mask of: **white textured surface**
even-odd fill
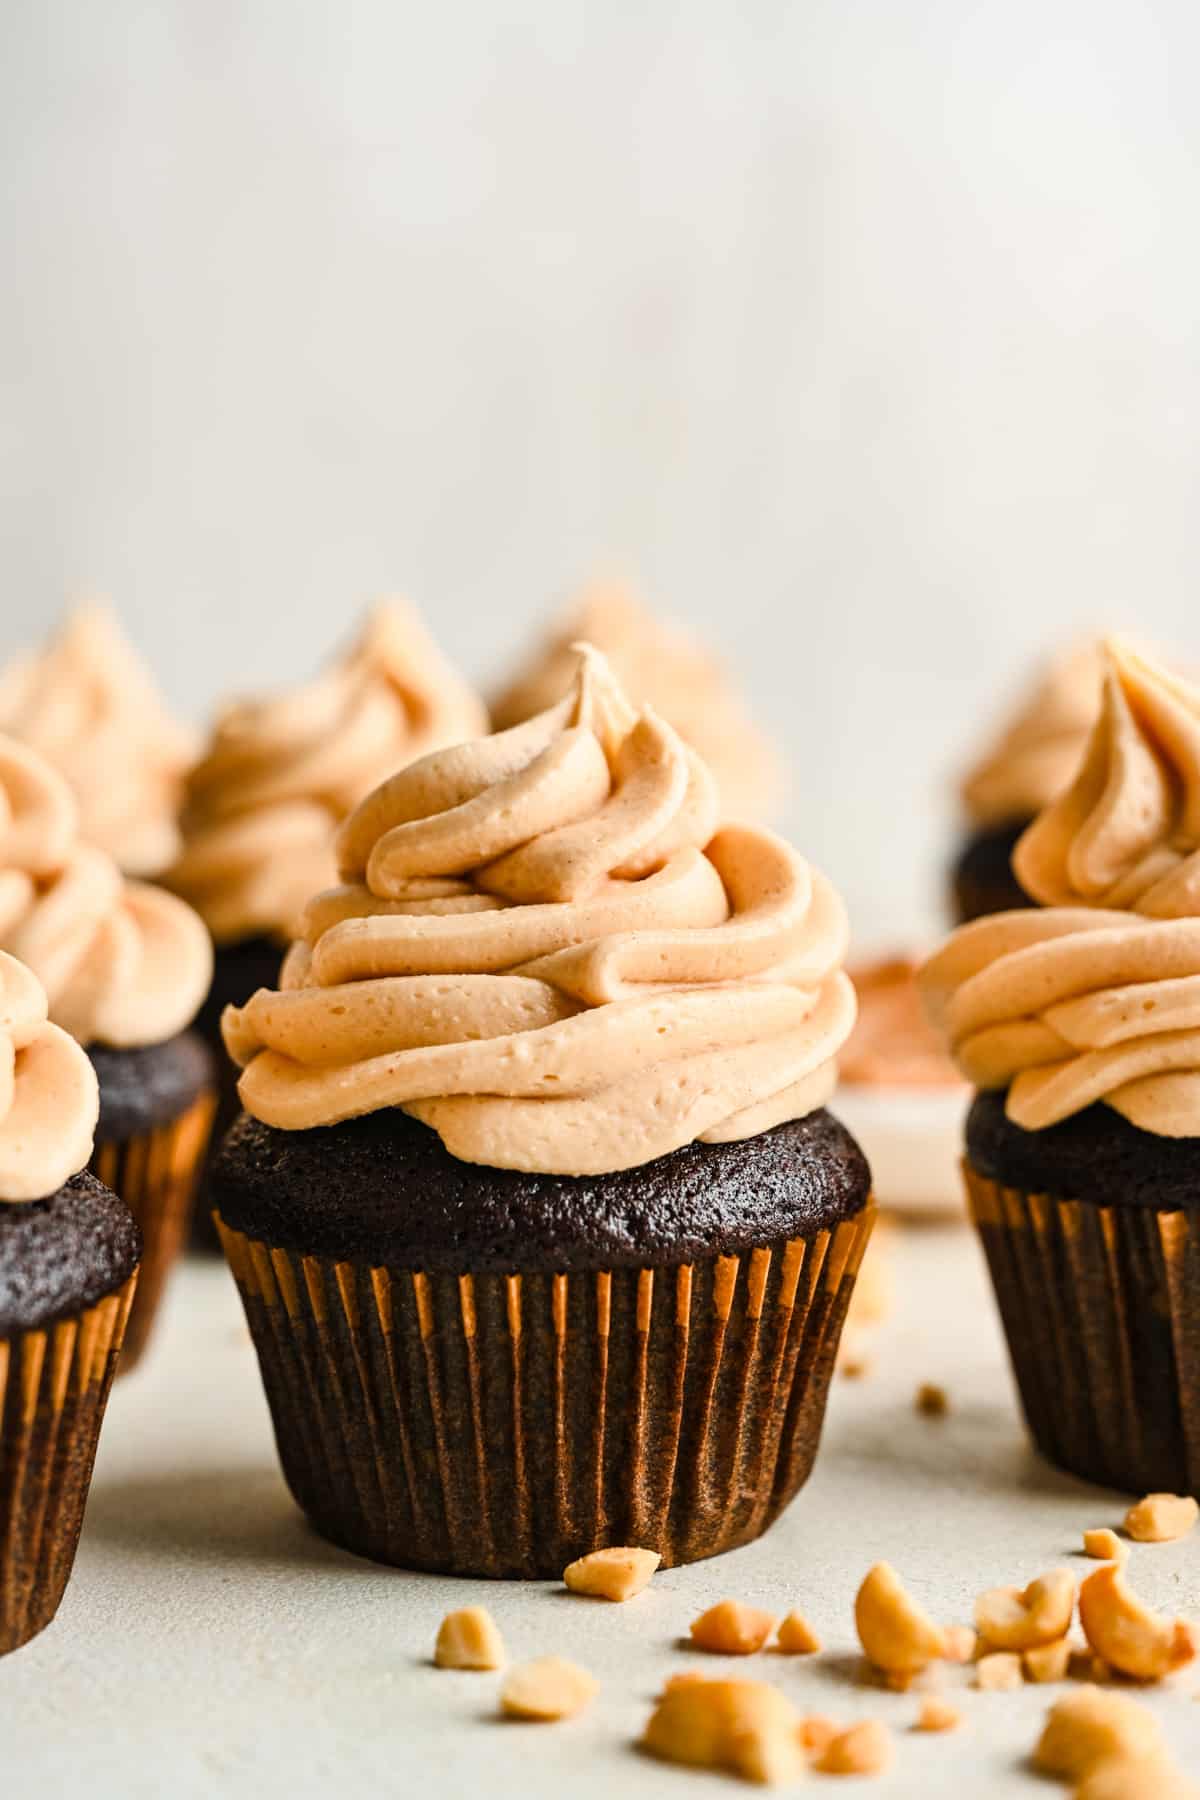
[[[163,1335],[146,1366],[115,1390],[75,1575],[57,1622],[32,1646],[0,1664],[0,1738],[4,1800],[86,1792],[95,1800],[220,1799],[355,1800],[416,1793],[438,1800],[626,1795],[631,1800],[742,1790],[645,1761],[631,1748],[665,1673],[692,1661],[675,1643],[702,1607],[728,1594],[779,1609],[799,1601],[823,1636],[827,1652],[815,1660],[762,1657],[736,1665],[739,1673],[776,1679],[800,1705],[846,1717],[877,1714],[896,1726],[899,1752],[892,1775],[861,1790],[878,1796],[1054,1795],[1022,1767],[1052,1690],[962,1695],[968,1724],[949,1738],[909,1734],[916,1700],[859,1687],[850,1605],[868,1562],[887,1556],[937,1616],[967,1620],[977,1590],[1073,1561],[1083,1526],[1119,1522],[1124,1503],[1048,1470],[1025,1449],[974,1242],[964,1228],[905,1233],[897,1250],[899,1309],[884,1330],[876,1373],[862,1383],[836,1381],[817,1473],[783,1520],[759,1545],[708,1564],[666,1573],[626,1608],[572,1598],[553,1586],[459,1583],[378,1568],[327,1547],[304,1527],[277,1475],[254,1359],[229,1279],[220,1267],[189,1265],[176,1288]],[[491,1605],[515,1659],[557,1650],[584,1663],[601,1679],[602,1693],[586,1717],[558,1726],[516,1726],[495,1719],[495,1677],[438,1673],[427,1663],[439,1617],[468,1598]],[[1137,1586],[1158,1605],[1200,1612],[1200,1533],[1179,1544],[1133,1549]],[[1148,1692],[1180,1758],[1200,1768],[1200,1716],[1194,1676],[1169,1692]],[[917,1381],[940,1379],[952,1394],[953,1414],[942,1422],[917,1419],[910,1404]]]

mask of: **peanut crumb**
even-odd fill
[[[973,1661],[978,1651],[979,1643],[978,1635],[972,1627],[961,1625],[952,1625],[945,1628],[946,1660],[959,1664],[967,1664]]]
[[[1053,1642],[1033,1647],[1022,1653],[1022,1661],[1025,1678],[1032,1683],[1039,1684],[1056,1683],[1066,1679],[1074,1649],[1066,1636]]]
[[[1181,1619],[1170,1619],[1153,1612],[1136,1597],[1120,1564],[1105,1564],[1083,1581],[1079,1596],[1080,1621],[1092,1652],[1117,1672],[1146,1682],[1164,1679],[1194,1660],[1200,1647],[1200,1634],[1195,1626]]]
[[[1130,1508],[1124,1520],[1124,1527],[1129,1537],[1136,1542],[1157,1543],[1177,1540],[1190,1532],[1200,1516],[1200,1507],[1194,1497],[1158,1493],[1147,1495]]]
[[[1068,1570],[1058,1569],[1038,1578],[1022,1589],[1007,1587],[992,1589],[980,1596],[975,1607],[975,1623],[980,1635],[992,1649],[1021,1652],[1056,1640],[1065,1635],[1070,1626],[1076,1599],[1075,1577]]]
[[[502,1711],[509,1717],[530,1721],[551,1722],[574,1716],[584,1709],[598,1691],[598,1684],[586,1670],[564,1659],[548,1656],[514,1669],[505,1679],[500,1695]]]
[[[661,1691],[663,1695],[675,1691],[676,1689],[704,1682],[711,1679],[701,1671],[693,1669],[686,1669],[674,1673],[666,1678]]]
[[[501,1668],[506,1660],[502,1638],[492,1615],[484,1608],[475,1606],[453,1611],[446,1615],[439,1628],[433,1658],[438,1667],[444,1669],[486,1671]]]
[[[842,1728],[832,1719],[825,1715],[807,1715],[802,1719],[798,1729],[800,1742],[803,1748],[809,1752],[818,1755],[824,1752]]]
[[[748,1655],[761,1650],[774,1629],[776,1622],[774,1615],[733,1600],[724,1600],[710,1608],[692,1622],[690,1629],[691,1640],[696,1647],[712,1654]]]
[[[641,1548],[614,1547],[595,1551],[569,1564],[563,1575],[564,1584],[572,1592],[613,1602],[623,1602],[643,1592],[661,1561],[659,1553]]]
[[[1190,1781],[1164,1756],[1111,1758],[1098,1763],[1083,1779],[1075,1791],[1073,1800],[1198,1800],[1200,1790]]]
[[[819,1652],[823,1648],[820,1639],[799,1611],[794,1608],[780,1623],[776,1637],[776,1648],[782,1653],[792,1655],[807,1655]]]
[[[1127,1554],[1127,1548],[1110,1528],[1102,1528],[1086,1529],[1083,1533],[1083,1546],[1085,1554],[1091,1558],[1104,1561],[1122,1561]]]
[[[955,1729],[961,1724],[962,1716],[958,1709],[945,1698],[937,1695],[930,1695],[923,1700],[913,1729],[923,1732],[940,1733]]]
[[[881,1773],[891,1764],[893,1750],[891,1733],[881,1721],[868,1719],[860,1722],[837,1734],[822,1753],[816,1765],[822,1773],[838,1775],[869,1775]]]
[[[949,1412],[949,1398],[945,1389],[939,1385],[931,1383],[922,1383],[917,1389],[915,1399],[915,1409],[922,1417],[943,1417]]]
[[[888,1563],[878,1563],[868,1572],[856,1596],[855,1609],[856,1626],[862,1647],[869,1661],[887,1674],[916,1675],[931,1662],[944,1658],[946,1651],[945,1633],[908,1596],[895,1570]]]
[[[1078,1781],[1107,1759],[1119,1758],[1145,1759],[1161,1755],[1163,1747],[1160,1722],[1147,1707],[1128,1696],[1086,1685],[1061,1697],[1051,1706],[1041,1735],[1033,1753],[1033,1765],[1039,1771],[1066,1781]]]
[[[1021,1687],[1024,1681],[1021,1659],[1016,1653],[999,1651],[986,1654],[980,1658],[976,1666],[975,1686],[984,1691],[1010,1691]]]
[[[872,1371],[874,1364],[873,1358],[865,1349],[855,1344],[848,1344],[837,1360],[837,1370],[844,1379],[855,1380],[865,1379]]]
[[[738,1681],[703,1681],[674,1687],[657,1704],[642,1739],[644,1749],[663,1760],[690,1766],[724,1769],[759,1783],[772,1784],[797,1780],[804,1768],[799,1721],[791,1704],[777,1688],[763,1683]]]

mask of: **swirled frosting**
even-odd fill
[[[981,829],[1032,818],[1067,787],[1079,763],[1099,706],[1103,671],[1097,643],[1091,640],[1072,647],[1049,666],[967,775],[961,789],[963,805],[972,823]]]
[[[99,1109],[98,1079],[84,1051],[66,1032],[48,1021],[47,997],[35,975],[12,956],[0,952],[0,1204],[27,1202],[51,1196],[90,1160]]]
[[[265,934],[288,942],[308,898],[337,877],[332,843],[335,827],[375,784],[397,768],[441,746],[471,738],[487,727],[482,704],[453,670],[409,607],[394,601],[377,606],[349,651],[314,681],[288,693],[234,703],[219,716],[206,753],[190,777],[184,817],[184,849],[169,878],[171,887],[195,906],[220,944]]]
[[[844,908],[827,881],[773,834],[737,824],[718,830],[716,786],[699,757],[649,708],[637,713],[622,696],[602,656],[582,648],[569,696],[520,727],[425,758],[378,787],[344,823],[337,842],[343,884],[310,902],[278,992],[263,990],[224,1017],[226,1046],[244,1070],[240,1087],[246,1109],[270,1125],[298,1130],[397,1105],[435,1129],[455,1157],[494,1166],[585,1176],[640,1165],[690,1141],[745,1138],[821,1106],[835,1085],[835,1056],[854,1023],[854,990],[841,968],[848,936]]]
[[[199,748],[193,734],[169,716],[148,671],[124,638],[110,610],[90,605],[76,609],[44,651],[19,656],[0,676],[0,731],[30,745],[64,775],[78,800],[82,837],[109,853],[127,873],[140,876],[157,875],[172,862],[180,847],[177,822],[185,775]]]
[[[926,998],[964,1073],[979,1088],[1008,1088],[1007,1114],[1027,1130],[1043,1129],[1102,1100],[1140,1128],[1166,1137],[1200,1136],[1200,691],[1119,644],[1106,649],[1103,705],[1075,780],[1022,836],[1013,860],[1022,884],[1043,908],[979,920],[959,930],[921,973]]]
[[[650,705],[697,751],[717,780],[724,816],[765,819],[777,809],[784,783],[780,761],[749,715],[720,663],[687,635],[656,618],[623,587],[606,583],[586,591],[540,653],[492,706],[496,729],[511,727],[552,706],[570,690],[576,668],[575,644],[586,640],[606,656],[622,686],[633,701]]]
[[[0,736],[0,946],[30,968],[46,990],[50,1019],[83,1044],[100,1042],[120,1049],[155,1044],[188,1026],[207,992],[212,972],[212,946],[203,923],[185,903],[161,889],[125,878],[107,853],[79,839],[76,801],[64,778],[32,749]]]

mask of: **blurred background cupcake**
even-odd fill
[[[384,1562],[481,1575],[556,1576],[572,1557],[607,1543],[643,1544],[678,1564],[744,1543],[764,1531],[809,1475],[837,1343],[871,1222],[868,1166],[852,1137],[825,1109],[854,1016],[844,909],[828,882],[779,839],[748,825],[719,828],[713,777],[668,724],[626,702],[602,658],[585,650],[566,698],[519,728],[430,756],[382,785],[355,810],[338,835],[342,885],[311,900],[277,992],[261,992],[225,1019],[247,1113],[227,1138],[212,1179],[222,1236],[255,1339],[285,1473],[296,1499],[325,1536]]]
[[[86,1170],[100,1104],[95,1073],[79,1044],[47,1019],[47,996],[30,970],[0,951],[0,1545],[4,1550],[0,1588],[0,1655],[15,1650],[52,1622],[71,1573],[100,1430],[135,1287],[140,1248],[139,1233],[126,1207]]]
[[[198,1168],[207,1145],[214,1105],[212,1055],[201,1039],[187,1030],[210,984],[213,952],[204,924],[184,902],[161,888],[126,879],[106,852],[80,840],[77,803],[65,779],[33,750],[0,736],[0,946],[28,965],[46,989],[51,1019],[84,1046],[99,1081],[99,1119],[90,1168],[127,1203],[144,1234],[143,1269],[125,1337],[123,1368],[131,1365],[145,1346],[167,1276],[184,1236]]]
[[[963,926],[922,972],[924,991],[964,1074],[979,1090],[968,1119],[966,1172],[971,1209],[983,1239],[1027,1419],[1038,1446],[1052,1460],[1089,1479],[1133,1491],[1200,1492],[1200,1387],[1195,1346],[1200,1340],[1200,690],[1111,641],[1104,656],[1103,706],[1073,781],[1021,837],[1013,858],[1018,878],[1036,906]]]

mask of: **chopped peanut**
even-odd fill
[[[501,1708],[507,1716],[524,1720],[549,1722],[571,1717],[583,1710],[597,1692],[598,1684],[587,1671],[566,1660],[550,1656],[529,1663],[512,1671],[505,1680],[501,1692]]]
[[[869,1661],[886,1672],[902,1675],[918,1673],[931,1662],[943,1658],[946,1653],[945,1634],[907,1595],[896,1572],[889,1564],[882,1562],[873,1566],[860,1586],[855,1603],[855,1620],[861,1644]]]
[[[1133,1592],[1120,1565],[1106,1564],[1084,1580],[1079,1595],[1080,1620],[1091,1650],[1119,1673],[1143,1680],[1161,1680],[1195,1659],[1200,1643],[1196,1628],[1181,1619],[1170,1620],[1154,1613],[1141,1602]]]
[[[891,1734],[886,1725],[877,1720],[864,1720],[839,1733],[828,1745],[815,1766],[823,1773],[839,1775],[864,1775],[880,1773],[890,1765],[893,1749]]]
[[[794,1780],[804,1771],[799,1722],[792,1705],[778,1689],[765,1683],[734,1681],[704,1681],[675,1687],[660,1700],[649,1720],[642,1742],[645,1749],[662,1760],[694,1766],[725,1769],[755,1781],[769,1783]]]
[[[818,1755],[824,1752],[842,1728],[835,1721],[824,1715],[808,1715],[802,1719],[799,1728],[799,1741],[806,1750]]]
[[[1156,1543],[1176,1540],[1188,1534],[1194,1527],[1200,1514],[1200,1509],[1194,1497],[1167,1494],[1149,1494],[1129,1509],[1124,1520],[1125,1531],[1135,1542]]]
[[[867,1351],[854,1341],[845,1345],[837,1360],[837,1368],[840,1375],[846,1379],[857,1380],[867,1378],[873,1367],[873,1359]]]
[[[979,1642],[977,1633],[971,1627],[960,1625],[952,1625],[945,1628],[945,1660],[960,1664],[970,1663],[976,1655]]]
[[[942,1696],[929,1695],[922,1702],[914,1728],[923,1732],[938,1733],[956,1729],[961,1722],[961,1712]]]
[[[993,1589],[980,1596],[975,1609],[975,1623],[981,1635],[993,1649],[1021,1652],[1063,1637],[1071,1624],[1076,1596],[1076,1583],[1069,1571],[1060,1569],[1032,1581],[1022,1590],[1015,1587]]]
[[[1200,1800],[1200,1790],[1190,1781],[1164,1756],[1148,1758],[1113,1758],[1100,1762],[1084,1778],[1075,1791],[1074,1800]]]
[[[806,1655],[818,1652],[822,1649],[821,1641],[800,1612],[794,1608],[780,1623],[776,1637],[776,1648],[784,1654]]]
[[[490,1613],[484,1608],[476,1606],[450,1612],[441,1622],[436,1641],[434,1659],[438,1668],[462,1670],[494,1670],[503,1666],[506,1659],[503,1642],[498,1628]]]
[[[732,1600],[726,1600],[716,1604],[693,1621],[690,1628],[691,1638],[696,1647],[714,1654],[748,1655],[761,1650],[774,1629],[776,1621],[773,1615]]]
[[[1112,1758],[1143,1759],[1161,1755],[1163,1746],[1160,1722],[1144,1705],[1128,1696],[1087,1685],[1059,1698],[1048,1712],[1047,1721],[1033,1755],[1033,1764],[1040,1772],[1066,1780],[1078,1781],[1098,1765]]]
[[[1083,1547],[1086,1555],[1091,1558],[1108,1561],[1122,1561],[1127,1553],[1127,1548],[1110,1528],[1094,1528],[1083,1531]]]
[[[564,1584],[573,1592],[614,1602],[626,1601],[644,1590],[662,1560],[659,1553],[647,1549],[614,1547],[595,1551],[569,1564],[563,1575]]]
[[[666,1678],[661,1693],[664,1695],[678,1688],[708,1681],[710,1677],[696,1669],[686,1669],[676,1672]]]
[[[927,1417],[943,1417],[949,1412],[949,1399],[946,1390],[937,1384],[923,1383],[917,1389],[915,1399],[915,1409],[921,1415]]]
[[[1041,1684],[1060,1682],[1066,1678],[1070,1664],[1072,1647],[1069,1639],[1065,1636],[1050,1643],[1033,1647],[1022,1653],[1022,1664],[1025,1678],[1032,1683]]]
[[[982,1691],[1010,1691],[1021,1687],[1024,1679],[1020,1655],[1010,1652],[992,1652],[981,1657],[976,1665],[975,1685]]]

